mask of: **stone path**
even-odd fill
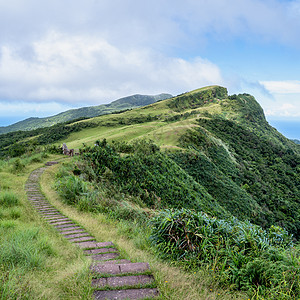
[[[158,290],[155,286],[155,282],[148,263],[133,263],[128,260],[122,259],[118,251],[112,242],[99,242],[83,228],[78,224],[65,216],[49,203],[40,190],[39,179],[41,175],[47,167],[55,164],[58,162],[48,162],[46,166],[36,170],[31,173],[25,185],[28,199],[42,217],[62,235],[72,243],[83,250],[86,256],[92,259],[92,263],[90,268],[93,275],[92,285],[95,290],[94,295],[94,299],[138,299],[153,298],[158,296]]]

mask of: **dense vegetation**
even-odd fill
[[[234,215],[244,219],[246,218],[264,227],[270,224],[276,224],[285,228],[299,239],[300,233],[300,187],[300,172],[299,168],[300,156],[294,149],[282,147],[264,136],[259,136],[245,127],[231,121],[218,118],[198,120],[199,128],[189,132],[181,138],[182,143],[187,147],[191,146],[195,149],[194,154],[180,153],[174,156],[177,162],[183,168],[201,184],[205,186],[229,211],[234,211]],[[206,132],[214,133],[209,136]]]
[[[254,212],[247,212],[247,205],[258,206],[249,194],[233,181],[225,180],[226,176],[217,168],[212,169],[212,174],[219,178],[219,183],[224,179],[224,184],[219,187],[211,186],[211,190],[220,189],[215,194],[198,183],[176,164],[175,160],[184,165],[184,158],[191,157],[188,166],[197,169],[205,160],[198,164],[196,152],[182,152],[169,155],[160,152],[159,148],[150,142],[141,141],[131,144],[116,142],[110,145],[105,140],[96,142],[96,146],[84,148],[80,160],[72,170],[58,174],[57,189],[66,202],[76,206],[81,210],[96,212],[105,212],[118,219],[130,219],[143,224],[149,220],[151,231],[150,237],[154,250],[163,258],[181,262],[188,268],[196,269],[206,264],[222,285],[236,289],[246,290],[258,297],[289,299],[296,299],[300,294],[299,246],[294,247],[293,238],[285,229],[274,225],[270,226],[265,230],[260,226],[252,224],[247,220],[251,218]],[[241,212],[238,211],[238,204],[234,204],[230,199],[238,202],[238,197],[241,197]],[[213,199],[221,199],[224,194],[231,198],[221,201],[222,206]],[[241,221],[230,215],[238,215],[246,221]],[[217,195],[225,189],[222,195]],[[123,151],[122,155],[117,151]]]
[[[168,103],[168,106],[175,111],[180,112],[186,109],[190,109],[190,108],[194,109],[202,106],[208,104],[215,103],[220,101],[220,99],[223,99],[227,97],[227,89],[222,87],[218,87],[203,89],[200,93],[194,92],[196,91],[177,96]]]
[[[224,211],[205,190],[188,175],[172,160],[159,151],[158,147],[148,142],[144,141],[138,142],[131,147],[134,151],[133,155],[128,155],[122,156],[104,141],[96,143],[98,145],[92,148],[88,147],[82,150],[82,158],[88,162],[92,167],[96,175],[100,176],[106,171],[111,173],[110,178],[111,182],[119,186],[124,192],[139,196],[148,207],[160,208],[163,207],[186,207],[200,210],[204,210],[212,214],[224,214]]]
[[[224,219],[213,218],[202,212],[180,209],[182,210],[164,210],[151,220],[152,233],[150,237],[153,245],[162,257],[178,261],[184,261],[190,266],[194,266],[206,264],[210,266],[211,273],[215,274],[224,285],[228,285],[232,288],[247,290],[254,294],[272,299],[297,299],[300,295],[299,249],[292,248],[292,239],[287,232],[279,227],[272,226],[266,231],[248,222],[240,222],[236,218]]]

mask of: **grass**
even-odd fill
[[[0,299],[82,299],[90,299],[92,294],[91,279],[89,272],[89,262],[83,255],[81,250],[74,247],[66,240],[61,237],[37,215],[27,199],[24,189],[24,185],[31,171],[42,166],[48,160],[54,160],[60,157],[52,155],[47,158],[40,154],[19,159],[25,166],[21,172],[12,172],[15,159],[0,163],[0,176],[1,180],[0,187]]]
[[[220,104],[212,103],[207,106],[200,107],[196,109],[190,109],[188,108],[183,111],[186,113],[197,112],[200,114],[195,114],[188,118],[187,120],[169,123],[164,121],[167,117],[179,115],[181,114],[174,111],[169,108],[168,105],[172,100],[172,98],[149,105],[145,107],[132,110],[119,114],[112,114],[100,116],[92,119],[92,122],[100,124],[97,127],[84,129],[79,132],[72,133],[66,140],[62,141],[67,143],[70,148],[78,148],[82,146],[82,143],[89,145],[93,144],[95,140],[106,138],[108,141],[115,140],[121,140],[130,141],[137,138],[151,138],[158,144],[167,147],[174,147],[177,143],[177,137],[173,138],[174,130],[180,135],[188,128],[192,127],[197,117],[204,117],[204,114],[208,112],[211,114],[221,113],[222,109]],[[121,120],[126,123],[135,118],[141,117],[144,116],[149,116],[158,118],[153,122],[146,122],[141,124],[125,125],[121,125],[119,124]],[[202,91],[210,89],[212,87],[206,87],[191,92],[188,94],[196,94]],[[82,120],[81,122],[91,122],[91,120]]]
[[[181,268],[170,263],[162,261],[149,250],[146,231],[137,224],[126,221],[118,221],[110,218],[106,215],[98,213],[96,214],[79,211],[75,208],[62,203],[53,188],[55,174],[60,166],[54,166],[43,174],[41,184],[42,182],[43,191],[52,204],[56,206],[61,212],[80,224],[99,241],[112,241],[120,251],[122,257],[129,259],[133,262],[149,262],[157,282],[161,294],[160,299],[247,299],[245,294],[241,293],[235,293],[217,288],[217,283],[213,277],[205,268],[195,273],[185,271]]]

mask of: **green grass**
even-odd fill
[[[74,247],[67,241],[61,237],[37,215],[27,199],[24,189],[24,185],[31,171],[42,166],[48,159],[53,160],[60,157],[51,155],[47,159],[43,153],[19,159],[21,163],[27,166],[20,172],[11,172],[15,159],[10,160],[1,164],[0,175],[1,180],[0,189],[0,299],[90,299],[92,292],[88,267],[89,263],[80,250]]]
[[[17,206],[19,204],[19,200],[18,198],[13,192],[5,191],[0,193],[0,206],[6,207],[10,207]]]

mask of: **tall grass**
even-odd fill
[[[0,193],[0,206],[7,207],[11,207],[16,206],[20,204],[18,197],[12,192],[8,191],[5,191]]]
[[[28,280],[24,281],[24,271],[16,268],[7,269],[0,265],[0,300],[15,299],[32,299],[32,290]]]
[[[39,268],[43,268],[47,257],[54,254],[54,252],[51,246],[48,241],[39,234],[39,228],[29,228],[27,229],[20,229],[12,232],[8,235],[6,231],[6,237],[2,241],[0,245],[0,261],[5,265],[9,267],[13,267],[17,266],[26,269]]]

